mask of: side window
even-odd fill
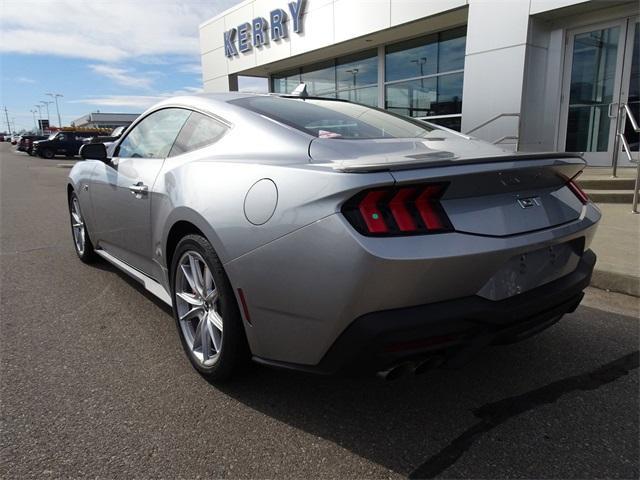
[[[214,143],[222,137],[227,130],[227,127],[215,120],[205,115],[196,112],[192,112],[175,142],[171,151],[170,156],[174,156],[189,152],[206,146]]]
[[[163,158],[167,157],[177,136],[190,113],[189,110],[174,108],[166,108],[150,114],[134,127],[119,146],[116,156],[123,158]]]

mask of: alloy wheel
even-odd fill
[[[74,195],[72,198],[70,211],[72,223],[72,228],[75,246],[79,254],[83,255],[85,249],[86,233],[85,226],[81,212],[77,196]]]
[[[177,265],[175,283],[175,301],[180,327],[187,345],[194,359],[203,366],[208,367],[216,363],[221,352],[223,337],[223,319],[220,309],[220,298],[210,268],[199,253],[189,250],[182,255]]]

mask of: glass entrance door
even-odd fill
[[[638,19],[624,19],[622,20],[575,30],[569,33],[567,45],[561,126],[561,146],[565,151],[582,152],[590,165],[607,166],[611,164],[619,103],[633,102],[637,111],[638,105],[638,47],[633,44],[637,43]],[[619,165],[624,165],[627,160],[621,156]],[[637,152],[637,136],[634,146]],[[635,64],[635,75],[633,70]]]

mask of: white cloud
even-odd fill
[[[189,63],[177,67],[177,68],[180,73],[195,74],[200,75],[202,74],[202,67],[200,63]]]
[[[153,95],[111,95],[74,100],[68,103],[84,104],[107,107],[115,107],[136,108],[142,110],[146,109],[164,99],[175,96],[196,94],[202,92],[202,88],[192,87],[188,87],[183,89],[170,92],[166,92]]]
[[[31,78],[22,76],[19,76],[14,78],[14,81],[25,84],[35,84],[36,82],[37,81]]]
[[[235,4],[240,0],[184,0],[180,2],[161,0],[113,0],[109,1],[65,0],[3,0],[0,22],[0,51],[33,54],[49,54],[111,62],[137,57],[171,55],[197,56],[199,52],[198,43],[198,25],[225,9]]]
[[[88,65],[93,72],[106,77],[121,85],[131,87],[142,88],[149,89],[154,80],[147,75],[143,76],[136,75],[127,69],[101,64],[95,65]]]

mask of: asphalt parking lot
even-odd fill
[[[376,378],[323,378],[257,367],[236,382],[218,387],[205,382],[191,367],[182,351],[170,310],[108,264],[83,265],[74,254],[68,221],[65,188],[68,160],[31,158],[5,143],[0,144],[1,257],[0,383],[0,477],[5,478],[105,477],[356,478],[410,477],[415,478],[639,478],[638,299],[591,289],[581,307],[550,330],[517,345],[490,348],[462,370],[440,370],[387,383]]]

